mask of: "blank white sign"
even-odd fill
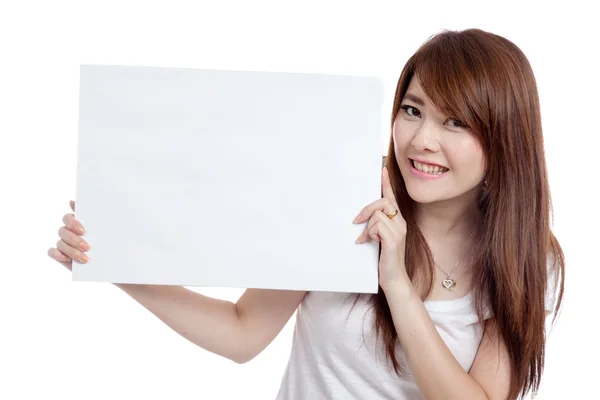
[[[378,78],[311,74],[85,65],[80,69],[79,133],[76,190],[76,217],[87,228],[84,237],[91,246],[88,264],[73,263],[73,280],[102,282],[376,293],[378,244],[354,244],[365,225],[352,225],[353,218],[365,205],[381,197],[381,159],[383,86]]]

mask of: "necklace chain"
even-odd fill
[[[450,276],[454,270],[458,265],[460,261],[464,258],[464,254],[459,260],[457,260],[455,264],[449,273],[447,273],[442,269],[434,258],[434,262],[438,269],[448,278],[450,278]],[[466,256],[466,251],[465,254]]]
[[[436,259],[434,257],[434,263],[439,270],[446,275],[447,278],[450,279],[450,276],[463,258],[468,254],[468,251],[465,251],[462,256],[458,259],[452,268],[449,273],[446,273],[439,265]],[[469,240],[470,241],[473,236],[474,230],[473,230],[470,235]]]
[[[434,258],[434,262],[437,268],[448,278],[450,278],[450,276],[455,268],[458,264],[458,261],[457,261],[452,269],[449,273],[447,273],[440,267],[435,259]]]

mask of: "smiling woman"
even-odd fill
[[[441,345],[430,321],[440,329],[439,320],[426,318],[420,306],[410,312],[391,300],[390,293],[380,293],[373,301],[376,312],[376,326],[387,344],[387,354],[397,371],[401,370],[394,347],[397,339],[407,354],[409,368],[426,398],[444,398],[444,391],[464,385],[463,398],[514,398],[538,387],[543,369],[545,341],[544,324],[546,312],[557,311],[561,304],[564,281],[564,265],[562,249],[550,229],[550,198],[544,153],[539,102],[534,74],[526,57],[515,44],[497,35],[472,29],[460,32],[447,32],[434,36],[409,59],[398,82],[392,114],[392,135],[387,165],[398,206],[407,226],[405,266],[410,280],[422,299],[437,297],[462,257],[461,242],[471,253],[453,278],[469,283],[467,292],[473,297],[476,320],[485,323],[485,329],[479,348],[468,378],[457,371],[446,347]],[[411,336],[408,326],[414,330],[416,324],[420,335]],[[424,354],[430,354],[430,361],[424,361]],[[478,393],[474,383],[486,394]],[[421,322],[405,323],[411,318]]]
[[[550,228],[550,197],[543,146],[540,111],[535,79],[528,60],[517,46],[503,37],[477,29],[462,31],[446,31],[432,37],[409,59],[399,77],[391,117],[391,137],[382,175],[382,197],[362,208],[353,222],[366,225],[356,245],[371,241],[380,243],[379,291],[376,295],[248,289],[236,303],[212,299],[179,286],[117,285],[179,334],[204,349],[239,363],[248,362],[268,346],[298,309],[291,356],[277,397],[281,400],[330,399],[418,399],[463,400],[512,399],[538,388],[544,364],[546,314],[560,309],[564,278],[563,252]],[[59,232],[61,239],[48,254],[69,269],[73,258],[86,262],[85,253],[91,246],[82,239],[83,227],[68,213]]]
[[[420,203],[426,203],[454,198],[461,194],[470,193],[473,201],[479,185],[482,181],[485,173],[485,156],[479,138],[462,122],[438,110],[425,93],[419,81],[419,76],[414,76],[411,80],[393,124],[393,134],[397,159],[401,161],[398,164],[411,198]],[[437,180],[434,189],[427,181],[433,179]]]

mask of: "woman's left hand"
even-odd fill
[[[387,167],[382,170],[382,198],[364,207],[353,222],[358,223],[368,222],[366,229],[358,238],[356,243],[364,243],[371,239],[381,244],[381,255],[379,263],[379,284],[384,291],[389,287],[394,286],[398,283],[408,281],[404,260],[405,256],[406,223],[399,210],[391,185]],[[397,212],[395,216],[391,215]]]

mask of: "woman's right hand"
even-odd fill
[[[57,261],[70,270],[72,269],[72,260],[77,259],[80,263],[85,263],[89,260],[85,254],[90,248],[89,244],[80,236],[85,233],[82,224],[74,218],[74,214],[69,213],[64,215],[63,220],[64,226],[61,226],[58,232],[61,239],[57,242],[57,247],[48,249],[48,256]],[[71,210],[75,211],[75,201],[70,201]]]

